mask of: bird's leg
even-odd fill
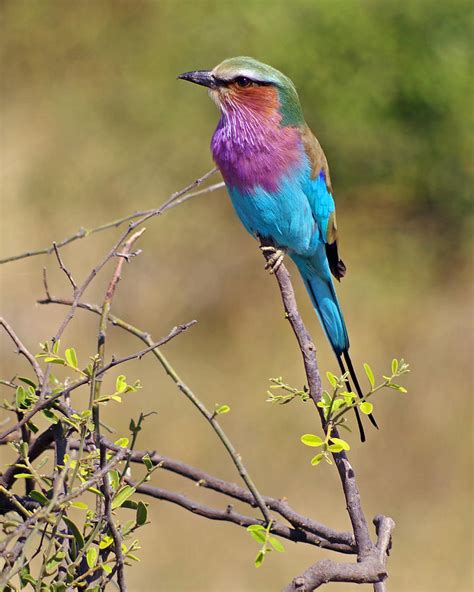
[[[260,249],[265,253],[272,253],[265,265],[265,269],[270,270],[270,274],[274,274],[280,266],[288,250],[284,248],[278,248],[274,246],[261,246]]]

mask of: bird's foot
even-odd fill
[[[265,269],[269,270],[270,274],[274,274],[280,267],[287,252],[286,248],[277,248],[273,246],[261,246],[260,249],[265,253],[272,253],[265,265]]]

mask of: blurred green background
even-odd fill
[[[390,564],[390,590],[396,592],[471,591],[471,553],[472,493],[469,434],[472,417],[472,221],[470,205],[472,158],[472,3],[468,0],[395,2],[390,0],[209,1],[52,1],[14,0],[2,2],[2,114],[1,257],[50,244],[84,227],[90,228],[138,209],[150,208],[212,167],[209,142],[219,115],[204,90],[175,80],[182,71],[211,67],[232,55],[251,55],[282,70],[295,81],[308,122],[327,152],[337,199],[342,255],[349,273],[338,289],[351,334],[352,356],[358,367],[368,360],[378,375],[387,372],[392,356],[403,357],[414,367],[406,382],[410,394],[382,393],[375,403],[381,431],[369,430],[368,444],[360,445],[354,434],[352,457],[368,518],[381,511],[397,522]],[[296,509],[339,529],[349,527],[334,467],[310,467],[311,451],[299,444],[299,435],[317,430],[316,416],[303,403],[274,408],[264,401],[269,377],[278,376],[299,387],[305,382],[299,353],[283,314],[275,280],[265,272],[257,244],[240,227],[223,189],[179,207],[149,222],[140,246],[145,250],[125,271],[113,311],[160,338],[175,324],[197,318],[200,324],[165,348],[179,372],[209,406],[226,402],[233,410],[221,420],[264,494],[287,497]],[[198,518],[163,502],[151,502],[153,524],[142,531],[142,562],[128,571],[131,591],[262,592],[277,590],[324,554],[313,547],[286,544],[286,554],[270,556],[261,569],[252,567],[257,546],[243,529]],[[222,447],[208,427],[150,357],[126,368],[127,377],[143,379],[144,391],[130,396],[120,408],[107,407],[105,419],[123,433],[140,410],[159,412],[147,421],[138,445],[181,459],[230,480],[239,480]],[[66,310],[34,304],[42,294],[41,267],[48,266],[53,293],[68,296],[69,288],[50,257],[38,257],[0,266],[1,311],[31,348],[52,335]],[[63,256],[79,280],[116,240],[117,231],[106,231],[63,249]],[[292,267],[301,311],[316,342],[321,369],[337,371],[335,362],[295,271]],[[79,311],[62,342],[76,345],[83,360],[94,351],[97,320]],[[163,473],[154,473],[155,482],[224,508],[224,500]],[[111,328],[107,351],[123,355],[142,347],[134,339]],[[8,377],[23,366],[5,337],[1,337],[1,377]],[[109,266],[86,295],[86,301],[99,301],[111,270]],[[350,591],[356,588],[333,584],[324,589]],[[2,464],[10,457],[1,449]]]

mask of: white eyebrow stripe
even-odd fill
[[[262,79],[261,75],[256,71],[251,69],[242,68],[237,71],[220,73],[213,69],[213,74],[216,78],[221,80],[227,82],[231,81],[238,77],[246,77],[256,82],[271,83],[276,81],[268,79]]]

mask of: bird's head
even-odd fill
[[[251,57],[233,57],[225,60],[211,70],[199,70],[181,74],[178,78],[192,82],[207,87],[212,98],[224,114],[230,111],[235,111],[247,112],[264,117],[273,117],[276,112],[280,115],[279,121],[280,125],[299,125],[304,121],[296,89],[292,81],[281,72],[270,66],[262,63]]]

